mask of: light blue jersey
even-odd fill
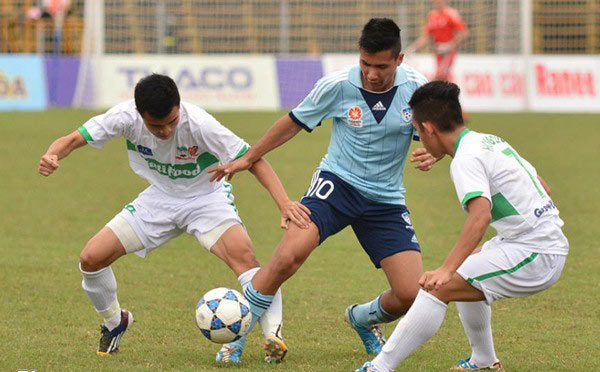
[[[347,70],[330,74],[319,80],[306,98],[290,112],[290,117],[299,125],[310,132],[325,119],[333,117],[333,128],[328,152],[322,160],[319,169],[331,172],[350,184],[367,198],[378,202],[403,205],[405,203],[403,177],[404,164],[412,138],[417,135],[412,126],[412,112],[408,103],[414,91],[426,82],[426,78],[411,67],[404,65],[399,66],[396,71],[394,86],[386,92],[380,93],[369,92],[362,88],[360,67],[356,65]]]

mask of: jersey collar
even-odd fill
[[[467,128],[465,128],[459,135],[456,139],[455,141],[454,150],[453,156],[455,156],[460,143],[462,139],[466,134],[470,132],[471,131]]]
[[[360,65],[353,65],[349,70],[348,77],[348,81],[355,86],[359,88],[364,89],[362,85]],[[398,86],[403,84],[407,82],[407,78],[406,71],[399,65],[396,70],[396,74],[394,84],[394,86]]]

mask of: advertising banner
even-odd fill
[[[574,56],[535,56],[530,59],[529,74],[532,78],[528,80],[529,104],[532,111],[563,112],[600,112],[600,56]]]
[[[177,84],[183,100],[196,104],[208,110],[275,110],[279,108],[279,101],[276,77],[275,58],[271,56],[234,55],[188,56],[144,55],[142,56],[104,56],[97,75],[98,104],[103,107],[108,107],[128,99],[132,99],[135,85],[142,77],[152,73],[158,73],[170,76]]]
[[[21,55],[6,55],[0,55],[0,111],[19,110],[43,110],[47,108],[46,82],[45,78],[42,58],[37,56]]]

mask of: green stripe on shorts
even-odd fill
[[[482,281],[494,277],[502,275],[507,274],[513,273],[534,260],[539,254],[537,253],[532,253],[531,255],[515,266],[509,269],[501,270],[481,275],[477,277],[467,279],[467,283],[472,283],[475,281]]]

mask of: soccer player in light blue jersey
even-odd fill
[[[309,208],[311,222],[306,228],[290,225],[268,264],[257,273],[244,295],[252,303],[252,311],[256,318],[269,306],[272,297],[283,282],[295,273],[312,251],[328,237],[350,225],[376,268],[383,268],[391,288],[367,303],[351,305],[346,309],[346,320],[356,330],[369,354],[379,353],[385,340],[377,324],[396,320],[409,309],[419,289],[418,280],[422,271],[420,248],[405,205],[403,177],[403,168],[411,142],[416,133],[412,125],[409,101],[414,91],[427,81],[422,75],[410,67],[402,65],[400,30],[392,19],[372,19],[364,26],[360,40],[360,64],[343,71],[333,73],[319,80],[306,98],[288,114],[279,119],[274,125],[244,156],[229,164],[212,168],[214,181],[248,168],[265,154],[289,140],[303,129],[310,132],[328,118],[333,118],[333,128],[328,152],[321,162],[301,203]],[[424,149],[416,149],[411,158],[420,170],[429,170],[436,160]],[[277,360],[279,346],[272,343],[271,348]]]

